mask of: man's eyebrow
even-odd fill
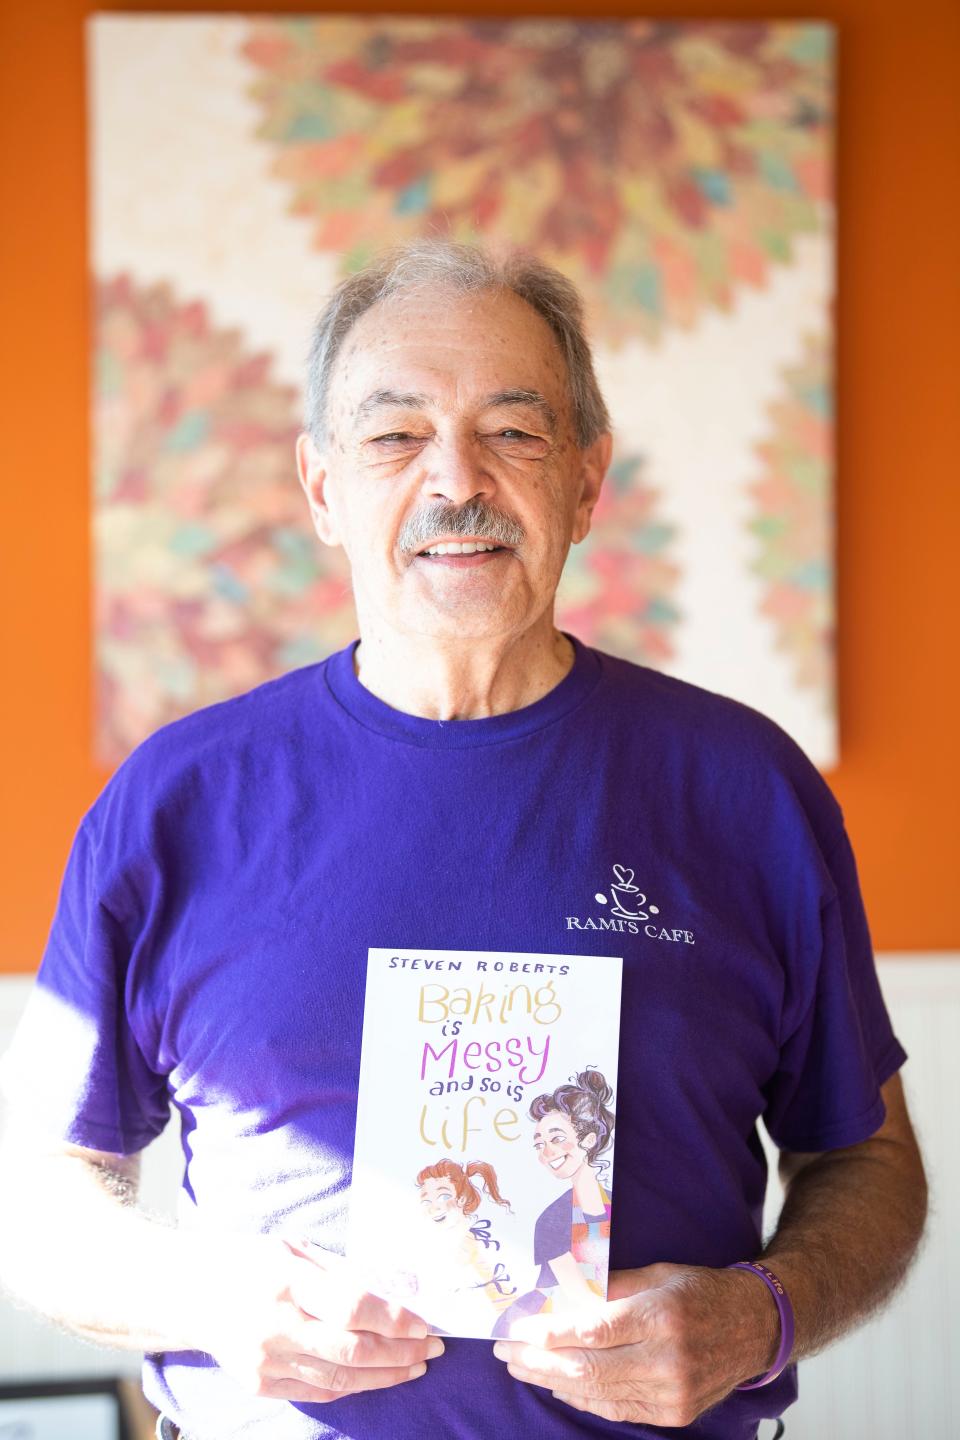
[[[422,394],[385,389],[373,392],[360,403],[356,412],[356,419],[361,419],[377,409],[389,406],[407,409],[425,409],[429,402],[428,397]]]
[[[557,425],[556,412],[541,392],[520,388],[507,388],[486,395],[482,403],[484,409],[506,406],[521,406],[532,407],[540,411],[546,423],[554,430]],[[426,394],[383,389],[371,393],[360,402],[355,413],[355,420],[359,422],[378,409],[389,407],[414,410],[423,410],[429,408],[430,400]]]
[[[508,405],[525,406],[537,408],[552,428],[556,428],[557,422],[556,413],[543,394],[534,390],[511,388],[494,392],[485,398],[484,407],[489,408]]]

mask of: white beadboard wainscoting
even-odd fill
[[[960,955],[908,955],[882,956],[878,969],[897,1032],[911,1057],[903,1073],[909,1101],[927,1163],[931,1188],[931,1216],[922,1253],[900,1295],[876,1320],[800,1368],[800,1401],[786,1414],[788,1440],[956,1440],[960,1435],[960,1153],[957,1121],[960,1087]],[[139,1368],[136,1356],[94,1348],[60,1334],[0,1300],[0,1381],[134,1373]],[[178,1184],[181,1159],[178,1138],[172,1126],[144,1155],[143,1199],[153,1211],[169,1211]],[[0,977],[0,1052],[4,1051],[31,984],[30,976]],[[773,1228],[781,1197],[776,1181],[771,1181],[766,1230]]]

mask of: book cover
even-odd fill
[[[480,1338],[503,1337],[516,1317],[600,1303],[606,1296],[610,1232],[622,959],[618,957],[494,952],[371,948],[368,964],[349,1229],[348,1254],[368,1289],[418,1313],[435,1333]]]

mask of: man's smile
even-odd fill
[[[433,566],[442,566],[446,568],[461,569],[472,568],[496,562],[499,558],[508,553],[507,548],[493,547],[487,550],[476,549],[472,551],[466,548],[456,551],[453,546],[441,547],[439,552],[424,552],[414,557],[414,560]]]
[[[490,539],[480,536],[461,538],[460,537],[436,538],[424,544],[411,558],[411,564],[415,561],[421,561],[431,566],[441,566],[447,569],[468,569],[493,563],[502,555],[509,553],[511,546],[499,544]]]
[[[479,542],[453,542],[441,543],[427,548],[419,553],[429,556],[451,554],[453,555],[492,551],[502,548],[491,543]]]

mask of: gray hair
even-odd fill
[[[320,449],[327,441],[327,409],[331,378],[336,358],[351,328],[362,315],[380,301],[432,287],[465,295],[489,289],[509,290],[528,303],[549,325],[565,359],[569,380],[574,429],[578,445],[584,449],[610,428],[610,418],[595,375],[590,348],[584,330],[582,301],[575,285],[557,270],[529,254],[518,250],[497,255],[479,246],[440,239],[419,239],[396,248],[339,284],[315,324],[308,358],[305,427]]]

